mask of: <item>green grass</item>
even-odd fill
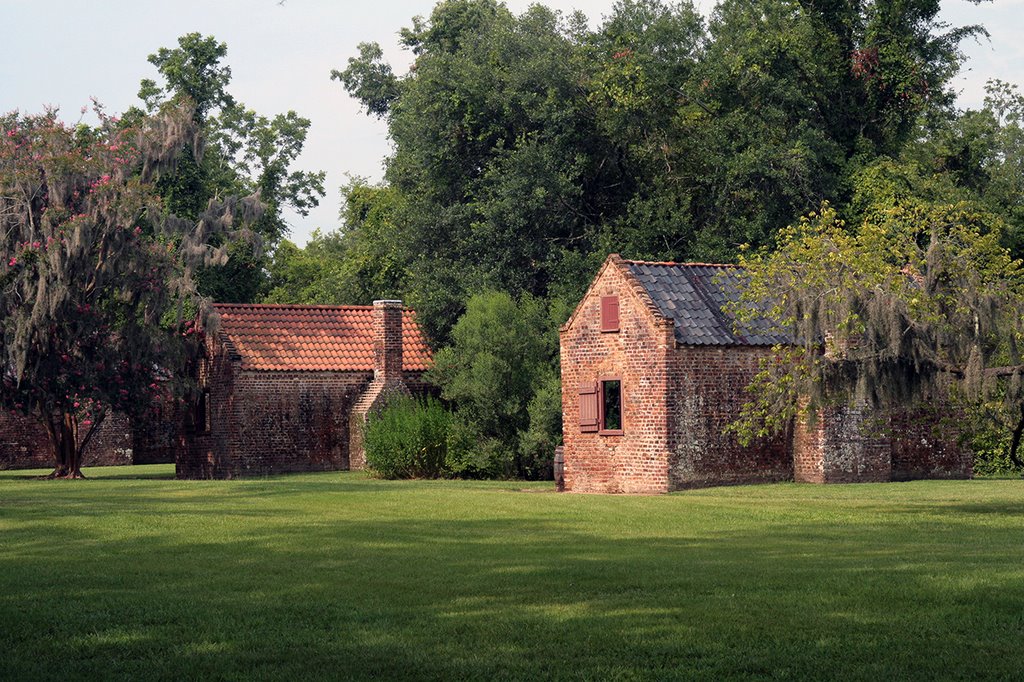
[[[1024,669],[1024,484],[1020,481],[926,482],[847,486],[779,485],[710,489],[657,497],[557,495],[545,484],[425,481],[388,482],[335,473],[228,482],[175,482],[169,466],[89,469],[89,481],[39,481],[22,472],[0,472],[0,679],[297,679],[319,678],[518,679],[827,678],[860,679],[1018,678]]]

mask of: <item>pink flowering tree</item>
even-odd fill
[[[197,268],[226,259],[225,252],[207,246],[215,235],[236,230],[258,216],[259,202],[254,198],[211,201],[197,221],[180,220],[167,212],[153,186],[162,173],[172,170],[184,141],[196,138],[195,124],[188,108],[171,109],[128,128],[96,107],[101,120],[98,126],[67,126],[52,112],[28,116],[15,113],[0,116],[0,383],[0,409],[37,417],[48,432],[55,465],[51,478],[81,478],[82,453],[106,416],[117,410],[135,416],[158,400],[181,393],[186,385],[184,367],[198,345],[206,307],[195,291],[193,275]]]

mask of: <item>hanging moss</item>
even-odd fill
[[[754,254],[743,259],[750,275],[744,303],[735,313],[740,320],[771,307],[780,330],[790,332],[795,346],[777,348],[750,389],[751,398],[734,430],[746,438],[783,428],[795,414],[828,404],[855,403],[882,408],[935,399],[957,400],[976,405],[998,393],[1005,410],[1017,414],[1022,401],[1018,342],[1024,331],[1024,270],[998,243],[998,220],[966,204],[936,204],[906,200],[881,207],[855,229],[847,226],[827,204],[780,234],[778,250]]]
[[[174,166],[185,139],[194,139],[196,130],[189,108],[176,107],[144,120],[139,127],[124,127],[98,110],[101,122],[95,129],[66,127],[52,111],[39,116],[5,115],[0,123],[0,407],[37,416],[50,434],[58,476],[77,476],[82,448],[111,409],[135,414],[156,399],[183,388],[172,376],[195,350],[207,309],[197,296],[193,275],[198,267],[224,261],[224,251],[207,246],[212,238],[224,243],[260,215],[260,205],[255,197],[210,202],[198,221],[182,221],[165,211],[152,183]],[[186,308],[198,314],[199,325],[182,317]]]

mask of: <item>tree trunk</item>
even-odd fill
[[[1012,437],[1009,455],[1012,463],[1019,468],[1024,469],[1024,464],[1019,455],[1019,448],[1024,432],[1024,402],[1022,402],[1020,408],[1021,413],[1019,421],[1013,432]]]
[[[47,478],[80,479],[85,478],[80,470],[81,464],[81,448],[78,441],[78,426],[77,419],[73,414],[65,412],[58,415],[46,414],[43,421],[49,435],[52,453],[54,457],[55,468]]]

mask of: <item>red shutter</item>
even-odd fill
[[[581,382],[579,389],[580,428],[581,432],[597,432],[599,427],[598,402],[599,396],[597,382]]]
[[[601,331],[619,331],[619,300],[617,296],[603,296],[601,299]]]

